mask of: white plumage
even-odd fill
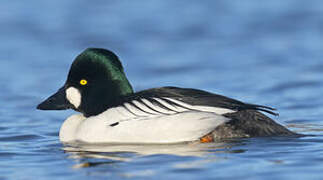
[[[63,124],[60,131],[60,140],[64,142],[75,141],[82,141],[90,143],[172,143],[197,140],[203,136],[209,133],[219,125],[230,120],[221,115],[222,114],[235,111],[229,109],[203,106],[193,106],[171,98],[155,98],[153,99],[159,103],[159,105],[147,99],[133,100],[132,103],[125,103],[121,106],[109,109],[98,115],[87,118],[80,114],[69,117]],[[172,105],[163,99],[173,102]]]
[[[79,90],[74,87],[69,87],[66,91],[66,99],[73,105],[74,105],[75,108],[78,108],[81,104],[81,94]]]

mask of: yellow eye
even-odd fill
[[[83,79],[81,81],[80,79],[80,84],[84,86],[85,85],[87,84],[87,80]]]

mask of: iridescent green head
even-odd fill
[[[125,74],[121,63],[116,55],[112,52],[108,50],[96,48],[88,48],[75,59],[70,69],[67,80],[64,86],[55,94],[39,105],[37,109],[48,110],[56,110],[72,108],[83,113],[86,116],[91,116],[96,115],[111,107],[115,106],[120,98],[120,97],[128,95],[133,93],[133,90]]]

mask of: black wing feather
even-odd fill
[[[172,98],[183,102],[188,104],[195,105],[218,107],[239,111],[246,110],[256,110],[265,112],[273,115],[278,116],[278,113],[272,112],[276,110],[276,109],[266,106],[261,105],[244,103],[240,101],[220,95],[201,90],[187,88],[169,87],[164,87],[160,88],[156,88],[140,91],[133,94],[124,98],[125,101],[129,100],[133,100],[135,99],[139,100],[142,98],[150,99],[151,98],[161,98],[169,103],[165,97]]]

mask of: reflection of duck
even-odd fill
[[[241,142],[234,142],[227,143],[223,142],[215,143],[190,143],[164,144],[90,144],[78,143],[72,142],[74,143],[69,143],[64,146],[64,150],[69,153],[70,157],[75,158],[90,158],[107,159],[114,160],[127,161],[127,153],[135,154],[138,156],[143,156],[159,154],[164,154],[180,156],[202,156],[206,155],[210,153],[214,153],[214,150],[219,150],[220,153],[224,151],[231,153],[230,148],[241,144]],[[212,149],[212,152],[207,151]]]
[[[65,85],[55,94],[39,105],[37,109],[48,110],[59,110],[71,108],[82,113],[68,118],[61,127],[60,134],[60,140],[64,142],[73,141],[81,141],[95,143],[117,142],[122,143],[170,143],[199,140],[203,142],[208,142],[216,138],[246,137],[282,135],[293,135],[295,134],[258,111],[262,111],[275,115],[272,108],[260,105],[248,104],[223,96],[196,89],[188,89],[173,87],[166,87],[150,89],[134,93],[132,88],[126,77],[118,57],[110,51],[104,49],[90,48],[81,53],[75,60],[72,65]]]
[[[114,165],[123,162],[133,161],[136,158],[144,158],[152,155],[163,156],[163,155],[200,157],[199,159],[195,159],[190,162],[185,161],[185,163],[176,163],[176,167],[181,168],[189,168],[193,166],[199,166],[203,163],[207,163],[223,159],[215,154],[226,152],[224,153],[242,153],[246,151],[242,149],[233,148],[245,143],[241,141],[227,141],[229,142],[207,143],[188,143],[166,144],[95,144],[87,144],[75,142],[66,144],[63,149],[68,155],[68,157],[76,160],[77,164],[74,165],[73,168],[82,168],[98,166],[105,165]]]

